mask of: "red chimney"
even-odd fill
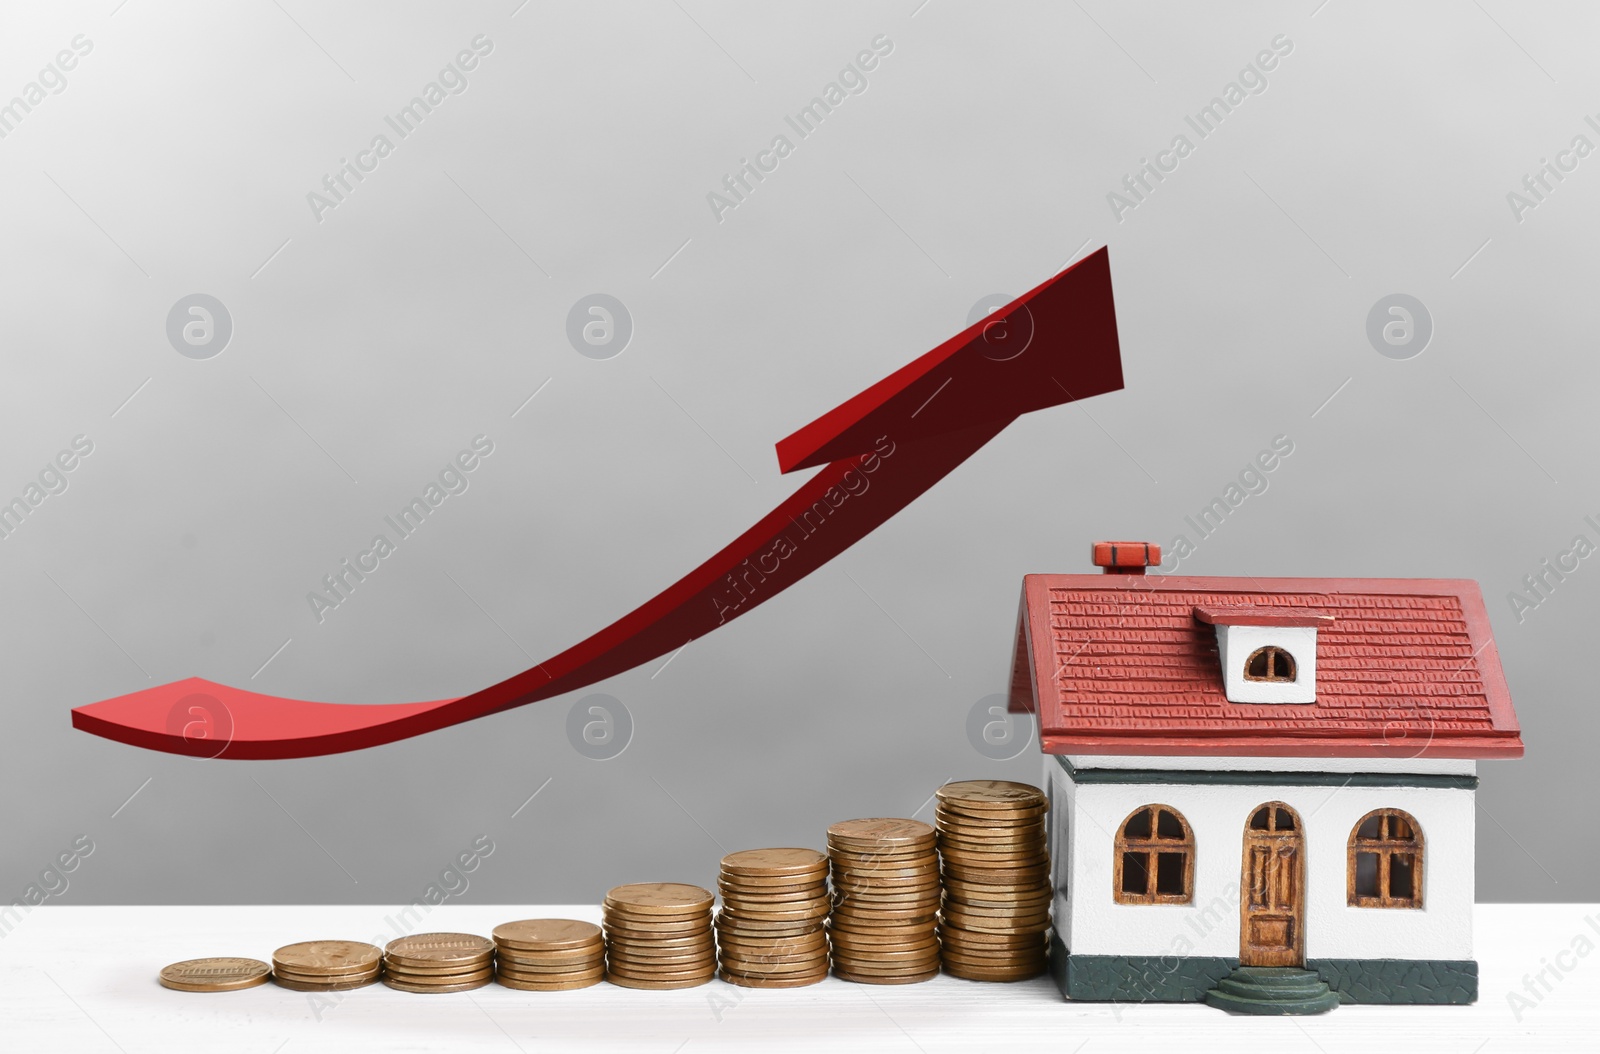
[[[1092,549],[1093,563],[1109,574],[1127,574],[1144,575],[1148,566],[1158,566],[1161,562],[1161,550],[1158,544],[1143,542],[1113,541],[1094,542]]]

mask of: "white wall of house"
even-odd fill
[[[1474,792],[1451,788],[1293,787],[1156,784],[1073,784],[1053,757],[1045,757],[1046,779],[1057,786],[1056,801],[1068,803],[1064,896],[1058,887],[1055,925],[1071,952],[1084,954],[1237,956],[1239,952],[1238,901],[1244,827],[1259,804],[1283,800],[1300,814],[1305,833],[1306,894],[1305,953],[1310,958],[1472,959],[1471,925],[1474,890]],[[1156,803],[1172,806],[1188,820],[1196,841],[1195,886],[1192,902],[1185,905],[1125,905],[1114,902],[1112,888],[1114,837],[1119,825],[1138,807]],[[1388,807],[1402,809],[1415,817],[1425,838],[1424,905],[1421,909],[1352,908],[1346,904],[1346,851],[1352,828],[1371,810]],[[1186,765],[1191,759],[1166,758],[1167,765]]]
[[[1251,771],[1369,773],[1390,774],[1444,774],[1475,775],[1478,769],[1474,759],[1436,758],[1337,758],[1315,757],[1205,757],[1129,755],[1071,755],[1067,760],[1076,768],[1161,769],[1217,771]],[[1061,768],[1053,756],[1045,756],[1046,769]]]

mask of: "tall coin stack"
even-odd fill
[[[1036,787],[1008,781],[975,780],[949,783],[937,791],[937,823],[944,892],[940,925],[944,970],[954,976],[981,981],[1015,981],[1035,976],[1044,971],[1052,897],[1045,829],[1046,798]]]
[[[494,943],[480,936],[460,933],[430,933],[402,937],[390,942],[385,948],[383,983],[391,988],[412,993],[439,993],[472,990],[488,984],[493,975]]]
[[[935,931],[940,887],[934,827],[909,819],[857,819],[834,824],[827,831],[833,883],[833,907],[829,922],[834,974],[841,979],[863,983],[898,984],[924,981],[939,974],[941,953]]]
[[[815,850],[799,848],[774,848],[736,852],[722,858],[719,884],[723,904],[715,922],[720,946],[721,977],[730,983],[756,988],[790,988],[814,984],[826,978],[829,968],[828,945],[824,923],[831,907],[827,885],[830,858]]]
[[[700,887],[678,883],[639,883],[615,887],[607,893],[602,907],[607,956],[606,979],[616,985],[638,989],[673,989],[693,987],[709,982],[716,973],[716,955],[711,920],[713,893]]]
[[[377,982],[382,968],[383,950],[374,945],[360,942],[340,940],[302,942],[281,947],[272,956],[273,980],[278,986],[298,991],[339,991],[362,987]]]
[[[492,931],[496,952],[495,978],[500,985],[517,990],[536,991],[569,990],[592,986],[605,978],[605,947],[601,929],[592,923],[567,919],[532,919],[503,923]]]

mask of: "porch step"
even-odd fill
[[[1295,967],[1239,967],[1207,993],[1206,1001],[1209,1005],[1233,1013],[1256,1015],[1304,1015],[1326,1012],[1339,1004],[1339,998],[1315,972]]]

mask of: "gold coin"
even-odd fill
[[[1007,949],[1000,953],[985,953],[968,947],[946,944],[941,951],[946,962],[956,962],[976,967],[1010,967],[1034,963],[1043,964],[1046,960],[1046,949],[1042,943],[1035,947],[1024,949]]]
[[[952,879],[980,884],[1001,885],[1018,885],[1048,881],[1049,871],[1048,866],[1038,865],[1021,868],[999,868],[969,867],[953,861],[947,861],[942,872],[946,880]]]
[[[692,948],[711,943],[714,938],[712,926],[702,930],[686,934],[676,934],[658,937],[650,935],[619,932],[612,933],[607,943],[607,950],[619,947],[645,947],[660,950]]]
[[[306,983],[329,983],[349,981],[367,977],[376,977],[381,971],[381,964],[366,969],[326,973],[302,971],[289,968],[274,962],[272,966],[274,980],[283,977]]]
[[[835,823],[826,830],[830,845],[871,848],[886,846],[919,846],[932,843],[936,829],[926,824],[912,819],[890,818],[865,818]]]
[[[781,958],[788,956],[803,956],[821,954],[826,954],[830,946],[826,939],[819,941],[810,941],[806,943],[759,944],[723,943],[719,948],[720,955],[740,958],[763,957]]]
[[[662,955],[636,954],[626,952],[616,951],[608,956],[608,963],[613,964],[627,964],[655,968],[670,968],[676,966],[685,966],[712,960],[715,956],[714,948],[706,950]]]
[[[273,963],[294,972],[310,974],[331,974],[375,969],[379,966],[383,953],[381,948],[367,943],[344,940],[316,940],[292,944],[279,948],[273,954]]]
[[[603,925],[616,921],[637,925],[647,925],[651,927],[673,925],[690,925],[712,914],[710,907],[704,907],[686,912],[669,912],[665,910],[646,912],[637,911],[627,906],[607,901],[603,906]]]
[[[951,923],[968,932],[992,932],[1008,937],[1030,937],[1050,929],[1050,920],[1032,921],[1011,925],[1004,920],[971,920],[971,918],[952,918]]]
[[[719,973],[719,977],[725,982],[749,988],[767,988],[771,989],[804,987],[819,983],[827,978],[828,972],[825,968],[814,973],[801,975],[752,976],[724,970]]]
[[[983,917],[1031,917],[1038,914],[1048,914],[1051,907],[1051,898],[1031,898],[1025,901],[1016,901],[1000,903],[970,903],[946,894],[942,901],[942,910],[953,911]]]
[[[1053,896],[1054,890],[1048,881],[1035,882],[1024,884],[995,883],[991,884],[976,883],[965,880],[948,878],[942,884],[947,895],[956,894],[981,898],[1012,897]]]
[[[272,981],[277,985],[288,990],[304,992],[335,991],[347,991],[369,986],[378,982],[380,977],[379,973],[372,973],[362,978],[333,981],[324,980],[312,981],[297,979],[275,974]]]
[[[385,956],[385,968],[391,972],[419,976],[425,976],[466,972],[488,967],[492,965],[492,955],[482,955],[469,960],[454,960],[446,962],[401,960],[393,956]]]
[[[588,964],[604,961],[604,950],[602,946],[592,951],[585,949],[581,956],[551,956],[532,953],[520,954],[501,952],[497,955],[496,963],[526,968],[537,968],[550,970],[567,969],[579,969]]]
[[[709,961],[680,969],[662,969],[647,967],[641,967],[631,963],[615,964],[608,963],[607,972],[608,977],[623,977],[641,980],[684,980],[702,977],[708,978],[715,973],[715,962]]]
[[[524,919],[500,924],[493,929],[492,935],[497,946],[529,951],[550,951],[583,948],[602,940],[601,928],[593,923],[570,919]]]
[[[829,894],[829,887],[825,884],[819,883],[811,886],[798,888],[787,888],[770,892],[756,892],[731,888],[723,884],[718,884],[723,908],[744,904],[753,905],[767,904],[774,905],[791,905],[813,900],[826,900]]]
[[[387,975],[382,978],[382,983],[391,988],[401,991],[419,994],[438,994],[473,990],[485,986],[493,979],[492,972],[486,972],[471,980],[447,984],[420,984],[397,978],[392,975]]]
[[[834,967],[832,975],[840,979],[856,983],[879,984],[909,984],[930,980],[939,975],[940,970],[936,967],[923,972],[905,975],[871,975],[855,973]]]
[[[608,974],[606,979],[609,983],[622,987],[639,990],[672,990],[696,987],[708,983],[715,975],[713,971],[701,977],[677,980],[655,980]]]
[[[829,913],[831,909],[830,902],[824,901],[819,904],[813,904],[791,910],[744,909],[735,910],[730,908],[724,910],[723,917],[731,919],[758,922],[801,922],[824,919]]]
[[[1024,855],[1045,853],[1047,840],[1042,836],[1018,837],[977,837],[953,833],[941,833],[939,847],[941,854],[948,856],[952,851],[963,851],[992,855]]]
[[[662,882],[658,883],[635,883],[615,887],[606,894],[605,902],[639,914],[683,914],[710,909],[714,899],[713,894],[698,886],[681,883]]]
[[[932,836],[926,843],[902,847],[864,847],[857,849],[848,846],[836,845],[830,847],[831,870],[836,873],[841,869],[905,866],[935,859],[937,850],[937,838]]]
[[[1047,810],[1043,805],[1001,812],[977,811],[963,811],[959,805],[951,805],[941,802],[936,805],[936,827],[942,829],[947,822],[973,827],[1002,828],[1043,824]]]
[[[663,934],[689,932],[704,927],[711,919],[711,912],[702,912],[686,917],[635,915],[629,913],[609,910],[605,913],[604,929],[608,932],[614,929],[631,929]]]
[[[810,974],[825,970],[829,965],[829,958],[825,955],[811,957],[810,959],[775,962],[768,962],[757,960],[726,960],[719,965],[723,969],[735,971],[747,976],[779,976],[801,974]]]
[[[210,957],[177,962],[164,967],[157,977],[161,985],[173,990],[195,992],[216,992],[242,990],[266,983],[271,973],[269,964],[254,959],[238,957]]]
[[[828,956],[829,948],[825,945],[808,948],[758,949],[726,947],[720,950],[720,955],[723,962],[759,963],[791,963],[809,961]]]
[[[982,934],[943,927],[939,934],[943,949],[982,955],[994,953],[1019,954],[1037,951],[1045,947],[1046,935],[1042,933],[1035,933],[1015,935]],[[984,940],[983,937],[994,937],[995,941]],[[1000,943],[998,939],[1003,939],[1006,943]]]
[[[913,919],[879,919],[841,914],[836,914],[829,919],[829,932],[856,932],[866,935],[878,934],[883,936],[933,933],[938,918],[934,915],[923,916]]]
[[[866,952],[876,949],[918,951],[932,950],[939,948],[939,942],[932,933],[923,933],[893,938],[880,938],[845,932],[833,934],[832,947],[836,950],[853,950],[859,952]]]
[[[993,982],[1012,982],[1026,980],[1038,976],[1044,972],[1045,964],[1041,963],[1016,969],[992,969],[977,968],[957,963],[946,962],[944,966],[944,972],[959,978],[976,981]]]
[[[860,963],[933,960],[940,956],[941,950],[939,943],[922,942],[895,944],[881,946],[865,946],[835,945],[831,950],[832,959],[837,963]]]
[[[541,982],[582,981],[593,983],[604,978],[605,969],[602,964],[582,971],[566,971],[554,972],[517,970],[501,967],[496,970],[496,978],[501,979]]]
[[[837,905],[833,913],[834,917],[845,917],[868,918],[887,921],[892,920],[910,921],[927,917],[930,913],[930,908],[926,905],[920,904],[903,907],[891,908],[859,905],[852,901],[844,901]]]
[[[970,780],[947,783],[935,792],[938,800],[943,803],[955,803],[968,808],[1002,811],[1019,807],[1034,807],[1048,803],[1046,797],[1038,788],[1028,784],[999,780]]]
[[[829,900],[834,907],[851,905],[889,909],[927,905],[937,905],[940,899],[940,889],[936,884],[906,889],[845,889],[837,891]]]
[[[461,933],[427,933],[396,938],[385,947],[386,955],[401,963],[430,964],[442,964],[473,961],[493,953],[495,945],[490,940],[477,935]]]
[[[724,947],[735,947],[777,949],[803,949],[821,946],[826,947],[827,936],[824,930],[818,928],[803,934],[788,936],[746,935],[735,932],[728,932],[720,935],[719,944]]]
[[[723,870],[718,875],[718,882],[742,888],[763,889],[810,885],[825,881],[832,864],[825,856],[823,864],[813,870],[800,873],[786,873],[767,875],[761,875]]]
[[[710,943],[713,939],[712,928],[708,926],[700,930],[690,933],[660,936],[619,931],[611,933],[608,947],[646,946],[661,949],[694,947]]]
[[[604,974],[592,978],[551,980],[523,980],[502,976],[495,978],[498,984],[509,989],[524,991],[558,991],[575,990],[592,986],[604,980]]]
[[[332,983],[350,981],[366,978],[376,978],[381,972],[381,964],[376,964],[366,969],[333,973],[320,973],[300,971],[273,964],[273,979],[286,978],[304,983]]]
[[[801,875],[808,875],[826,870],[829,861],[825,854],[806,848],[773,848],[741,851],[723,857],[720,865],[723,872],[763,877]]]

